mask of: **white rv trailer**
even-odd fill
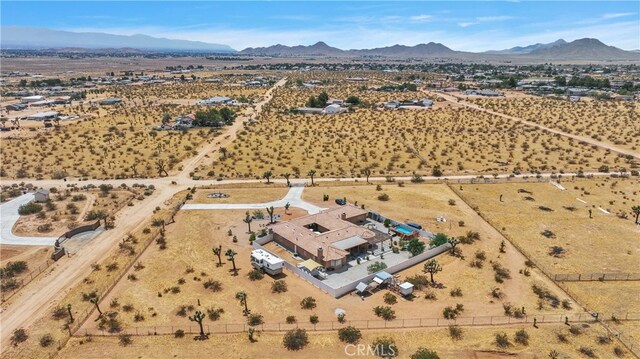
[[[255,268],[265,270],[263,271],[271,275],[276,275],[282,273],[284,265],[284,261],[280,258],[262,249],[254,249],[251,254],[251,263]]]

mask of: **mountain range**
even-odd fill
[[[457,51],[451,49],[442,44],[432,42],[413,46],[397,45],[379,48],[355,50],[343,50],[330,46],[323,42],[308,46],[295,46],[291,47],[280,44],[268,47],[248,48],[238,52],[242,55],[283,57],[300,57],[313,56],[336,57],[370,57],[393,58],[436,58],[459,59],[479,59],[516,58],[538,60],[629,60],[640,61],[640,57],[637,52],[623,50],[612,46],[608,46],[596,39],[585,38],[569,42],[561,39],[551,43],[545,44],[540,43],[523,47],[516,47],[509,49],[476,53]]]
[[[494,50],[478,53],[455,51],[440,43],[430,42],[413,46],[399,45],[369,49],[358,49],[344,50],[332,47],[321,41],[309,46],[300,45],[288,46],[279,44],[266,47],[247,48],[237,52],[228,45],[193,41],[158,38],[145,35],[133,35],[129,36],[90,32],[73,32],[29,27],[1,26],[0,45],[2,49],[63,49],[67,51],[80,52],[84,49],[92,49],[92,51],[113,52],[157,51],[193,51],[219,53],[232,53],[240,55],[277,57],[314,57],[404,59],[415,58],[482,61],[519,59],[526,61],[612,61],[640,61],[640,53],[633,51],[626,51],[603,43],[596,39],[586,38],[568,42],[562,39],[546,44],[540,43],[501,50]]]
[[[229,53],[237,51],[227,45],[195,41],[179,40],[152,37],[145,35],[117,35],[94,32],[75,32],[19,26],[2,26],[0,30],[0,44],[3,49],[28,49],[71,48],[102,49],[129,48],[141,50],[148,50],[203,51],[221,53]]]
[[[567,43],[564,39],[560,39],[553,42],[545,44],[541,43],[537,43],[532,45],[521,47],[523,46],[519,46],[508,49],[500,50],[494,50],[486,51],[483,53],[490,54],[527,54],[537,50],[549,48],[559,45],[563,45]]]

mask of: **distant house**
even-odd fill
[[[32,102],[31,101],[30,106],[37,107],[51,106],[55,104],[56,103],[52,100],[43,100],[41,101]]]
[[[346,79],[346,80],[350,82],[364,82],[368,81],[368,78],[364,77],[350,77]]]
[[[395,109],[399,107],[400,106],[400,102],[396,101],[390,101],[385,103],[384,104],[384,108],[389,109]]]
[[[328,114],[335,114],[343,112],[346,109],[343,109],[340,105],[336,104],[332,104],[325,107],[323,113]]]
[[[22,103],[31,103],[41,101],[42,101],[46,98],[44,96],[36,95],[34,96],[30,96],[22,97],[21,100]]]
[[[567,88],[566,93],[567,91],[567,95],[572,96],[588,96],[591,90],[587,88]]]
[[[6,109],[9,111],[21,111],[27,108],[29,106],[26,104],[21,103],[17,103],[15,104],[11,104],[6,106]]]
[[[296,108],[296,110],[298,113],[309,114],[319,114],[323,113],[324,108],[318,108],[302,107],[298,107],[300,108]]]
[[[39,120],[43,121],[49,119],[49,120],[57,118],[59,116],[59,112],[55,111],[47,111],[45,112],[41,112],[27,116],[28,121],[29,120]]]
[[[49,199],[49,197],[50,191],[46,189],[39,189],[34,193],[35,201],[36,202],[43,203],[48,201]]]
[[[96,102],[100,105],[112,105],[119,104],[123,101],[122,100],[121,98],[106,98],[104,99],[99,100]]]
[[[465,90],[462,95],[471,96],[482,96],[495,97],[503,95],[497,91],[493,90],[485,89],[479,90],[475,89],[471,89],[469,90]]]
[[[232,99],[228,97],[222,96],[214,96],[214,97],[196,102],[196,105],[221,105],[229,103],[233,100]]]
[[[340,106],[344,104],[344,101],[340,99],[329,99],[326,103],[326,105],[338,105]]]

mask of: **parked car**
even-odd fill
[[[406,222],[406,226],[407,225],[416,229],[421,230],[422,230],[422,226],[416,223],[412,222]]]
[[[342,199],[336,199],[335,202],[336,204],[341,205],[345,205],[347,204],[346,200]]]

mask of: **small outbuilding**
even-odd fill
[[[399,292],[402,296],[406,296],[411,295],[414,289],[414,285],[408,282],[404,282],[399,285]]]
[[[38,189],[34,194],[35,203],[36,202],[43,203],[48,201],[50,198],[50,191],[46,189]]]

